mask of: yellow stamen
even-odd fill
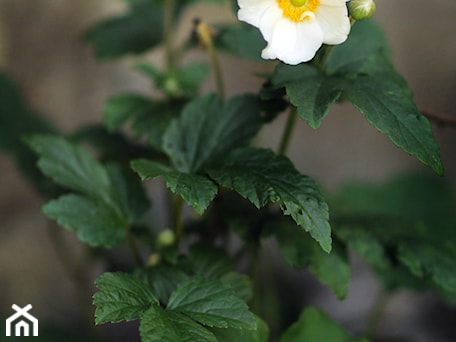
[[[314,18],[315,13],[320,5],[320,0],[276,0],[279,6],[282,10],[285,17],[295,22],[302,22],[306,20]]]

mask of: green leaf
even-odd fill
[[[314,181],[309,177],[301,175],[287,158],[282,156],[276,156],[272,151],[252,148],[237,149],[228,155],[219,167],[208,171],[211,178],[221,185],[234,190],[250,201],[259,209],[269,203],[280,203],[283,213],[291,216],[294,221],[312,236],[327,253],[331,248],[331,241],[328,208],[319,189]]]
[[[192,342],[196,341],[207,342],[217,342],[217,340],[211,332],[199,324],[184,315],[170,311],[165,310],[158,306],[153,306],[142,315],[140,323],[140,333],[142,342],[159,342],[163,341],[176,342]]]
[[[105,108],[104,118],[104,122],[108,129],[112,131],[119,130],[127,121],[131,121],[131,128],[136,137],[140,138],[145,136],[151,146],[158,150],[162,150],[162,136],[169,125],[172,119],[178,116],[182,109],[183,104],[179,101],[154,101],[146,97],[134,94],[122,94],[110,98]]]
[[[298,321],[289,327],[282,336],[279,342],[299,342],[303,341],[308,342],[319,342],[323,341],[340,342],[367,342],[366,339],[355,338],[351,336],[336,323],[331,320],[331,318],[321,311],[315,308],[307,308],[301,315]]]
[[[144,188],[138,178],[130,171],[128,171],[115,164],[109,164],[106,169],[110,180],[111,188],[111,197],[120,209],[123,217],[127,220],[129,224],[133,224],[135,222],[146,212],[150,205],[147,195]]]
[[[192,270],[194,274],[200,277],[208,279],[217,279],[230,272],[234,269],[233,263],[224,250],[214,248],[203,245],[195,244],[190,247],[189,258],[192,266]]]
[[[355,81],[345,83],[344,92],[348,98],[353,104],[377,130],[388,135],[391,141],[406,152],[417,157],[420,161],[434,169],[435,172],[440,175],[443,173],[443,166],[439,154],[439,148],[433,137],[431,127],[428,121],[418,110],[407,89],[388,77],[378,77],[371,75],[358,76]]]
[[[326,70],[328,74],[348,75],[357,73],[364,68],[366,64],[370,62],[373,56],[382,56],[388,59],[389,50],[388,45],[383,32],[380,27],[371,20],[356,22],[353,26],[347,41],[342,44],[333,47],[327,63]]]
[[[141,314],[145,311],[152,305],[158,305],[158,300],[147,285],[143,283],[132,275],[124,273],[117,272],[115,273],[105,273],[96,279],[95,284],[99,290],[93,297],[93,302],[96,307],[95,318],[96,324],[101,324],[109,322],[116,322],[132,320],[139,318]]]
[[[184,173],[197,172],[208,162],[221,157],[234,148],[247,145],[261,127],[264,121],[261,115],[260,103],[256,97],[252,95],[237,96],[224,103],[215,95],[211,94],[197,99],[188,104],[184,109],[181,117],[173,121],[163,137],[163,143],[164,149],[171,159],[175,168],[179,171]]]
[[[27,138],[27,143],[40,157],[38,162],[38,166],[43,173],[52,179],[58,184],[64,187],[81,192],[86,195],[96,198],[102,196],[106,196],[109,190],[110,184],[108,175],[106,171],[88,152],[60,137],[52,135],[34,135]]]
[[[452,294],[454,299],[456,296],[456,253],[451,255],[423,241],[424,242],[404,242],[400,244],[398,255],[399,259],[408,267],[413,274],[420,278],[424,278],[431,277],[433,282],[444,291]]]
[[[290,101],[297,109],[298,115],[309,124],[309,126],[315,129],[319,127],[323,118],[328,114],[330,106],[340,97],[342,91],[339,78],[326,75],[318,71],[316,67],[308,64],[304,64],[293,66],[282,64],[278,64],[272,77],[271,81],[275,87],[285,86],[287,95],[289,96]]]
[[[299,229],[291,222],[282,224],[275,228],[275,235],[282,253],[286,261],[294,267],[301,268],[309,266],[311,271],[317,278],[322,283],[330,287],[338,297],[339,299],[343,299],[347,295],[350,278],[350,266],[346,250],[338,243],[334,243],[330,254],[324,252],[309,236]]]
[[[103,120],[108,130],[113,131],[117,130],[128,121],[131,117],[135,117],[144,112],[150,112],[153,108],[153,102],[147,97],[135,94],[122,94],[109,98],[105,107]]]
[[[262,319],[255,315],[255,319],[257,324],[257,330],[250,330],[242,329],[242,330],[230,328],[225,329],[215,328],[210,329],[216,336],[218,342],[231,342],[235,341],[250,342],[267,342],[269,337],[269,329],[266,323]]]
[[[234,294],[233,289],[228,285],[224,284],[219,281],[206,279],[191,279],[191,280],[181,283],[176,290],[171,295],[167,308],[186,315],[202,324],[210,327],[246,329],[256,329],[256,322],[252,314],[249,312],[246,304]]]
[[[136,275],[145,282],[149,284],[159,299],[162,304],[167,304],[171,293],[175,291],[176,287],[182,282],[189,279],[189,276],[181,270],[176,267],[160,264],[159,265],[138,271]]]
[[[265,60],[261,58],[261,53],[266,44],[259,30],[249,25],[243,24],[239,24],[221,28],[220,28],[218,38],[216,42],[217,46],[220,48],[243,58],[253,60],[259,62],[265,62]]]
[[[70,194],[51,201],[44,205],[42,209],[45,215],[57,221],[57,223],[67,229],[75,232],[80,240],[87,243],[92,246],[96,247],[100,246],[107,247],[113,247],[122,244],[125,240],[128,227],[128,222],[117,212],[110,206],[102,202],[78,195]]]
[[[245,275],[234,272],[229,272],[218,278],[221,282],[230,286],[234,291],[236,296],[246,302],[250,301],[253,297],[253,288],[252,283],[249,277]]]
[[[165,181],[168,188],[174,193],[181,195],[183,199],[199,213],[203,213],[215,196],[218,190],[216,185],[209,179],[207,177],[195,174],[182,173],[174,171],[164,165],[148,160],[141,159],[132,161],[131,165],[132,169],[138,173],[143,180],[152,179],[161,176]]]
[[[162,8],[158,1],[153,1],[143,0],[141,1],[136,1],[132,4],[128,13],[113,18],[109,18],[94,25],[85,33],[84,37],[92,46],[98,59],[109,59],[121,57],[128,54],[136,54],[144,52],[160,43],[163,36],[163,21]]]

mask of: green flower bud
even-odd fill
[[[173,245],[175,241],[175,235],[173,231],[169,229],[166,229],[159,234],[157,239],[159,247],[167,247]]]
[[[349,4],[349,8],[350,16],[354,19],[359,21],[360,20],[364,20],[368,19],[372,17],[376,9],[376,6],[374,0],[351,0]]]

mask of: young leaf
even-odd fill
[[[138,173],[143,180],[152,179],[161,176],[165,181],[168,188],[174,193],[178,194],[199,213],[203,213],[215,196],[218,190],[216,185],[209,179],[207,177],[195,174],[176,172],[161,164],[145,159],[133,160],[131,164],[132,169]]]
[[[63,138],[52,135],[34,135],[27,138],[27,143],[40,157],[37,165],[44,174],[54,180],[57,184],[70,189],[78,191],[90,197],[98,198],[101,196],[106,196],[110,186],[108,175],[106,171],[89,153],[78,146],[72,144]]]
[[[128,222],[117,212],[110,206],[103,202],[94,200],[83,196],[72,194],[68,194],[60,197],[45,204],[42,208],[43,213],[50,218],[54,219],[60,225],[67,229],[75,232],[80,240],[92,246],[97,247],[101,246],[109,248],[122,244],[125,240],[128,227]]]
[[[367,339],[356,338],[352,337],[337,324],[330,319],[326,314],[319,310],[311,307],[303,311],[298,321],[289,327],[281,337],[280,342],[296,342],[300,341],[313,342],[329,341],[334,342],[367,342]]]
[[[98,59],[109,59],[121,57],[132,53],[136,54],[144,52],[158,44],[162,40],[163,34],[163,17],[161,7],[158,1],[141,0],[132,3],[129,12],[123,15],[107,19],[98,23],[93,26],[85,33],[84,37],[92,46]]]
[[[286,261],[291,265],[298,268],[303,268],[309,266],[311,271],[317,278],[322,283],[328,286],[332,289],[339,299],[343,299],[346,296],[350,279],[350,266],[346,250],[338,243],[334,243],[330,254],[324,253],[322,249],[306,234],[302,231],[297,229],[294,224],[291,222],[282,224],[275,229],[275,235],[282,253]]]
[[[419,112],[408,91],[396,82],[388,77],[381,77],[370,75],[358,76],[355,81],[345,83],[344,92],[348,98],[353,104],[377,130],[388,135],[392,142],[409,154],[415,155],[420,161],[434,169],[435,172],[440,175],[443,173],[443,166],[439,154],[439,148],[433,137],[431,127],[427,119]]]
[[[167,309],[184,314],[196,321],[202,324],[210,327],[246,329],[256,329],[256,322],[253,316],[248,310],[247,305],[235,295],[231,287],[216,280],[202,279],[192,279],[180,284],[176,290],[172,293],[168,304]]]
[[[159,342],[163,341],[176,342],[192,342],[196,341],[207,342],[217,342],[217,340],[213,333],[184,315],[171,311],[165,310],[159,306],[153,306],[142,315],[140,323],[140,333],[142,342]]]
[[[150,307],[158,304],[158,300],[147,285],[143,283],[132,275],[124,273],[117,272],[115,273],[105,273],[96,279],[95,284],[99,290],[93,297],[93,302],[96,307],[95,315],[96,319],[96,324],[101,324],[109,322],[116,322],[132,320],[139,318],[143,312]]]
[[[295,222],[311,235],[327,253],[331,248],[331,241],[328,208],[319,189],[314,181],[309,177],[301,175],[286,157],[276,156],[272,151],[252,148],[237,149],[227,156],[219,168],[208,170],[209,175],[219,184],[234,190],[250,201],[259,209],[269,203],[280,203],[283,213],[291,216]]]
[[[164,149],[171,159],[175,168],[180,172],[189,173],[199,171],[204,164],[223,155],[234,148],[246,145],[257,133],[264,121],[261,115],[261,108],[258,99],[252,95],[243,95],[232,98],[224,104],[216,95],[210,94],[197,99],[193,101],[185,107],[180,118],[174,120],[167,130],[163,138]]]

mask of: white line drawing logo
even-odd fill
[[[38,319],[33,316],[28,312],[33,306],[29,304],[22,308],[13,303],[12,308],[17,312],[12,315],[6,320],[6,336],[11,336],[11,329],[13,324],[15,328],[14,331],[15,332],[14,336],[30,336],[30,323],[32,326],[33,332],[33,336],[38,336]]]

